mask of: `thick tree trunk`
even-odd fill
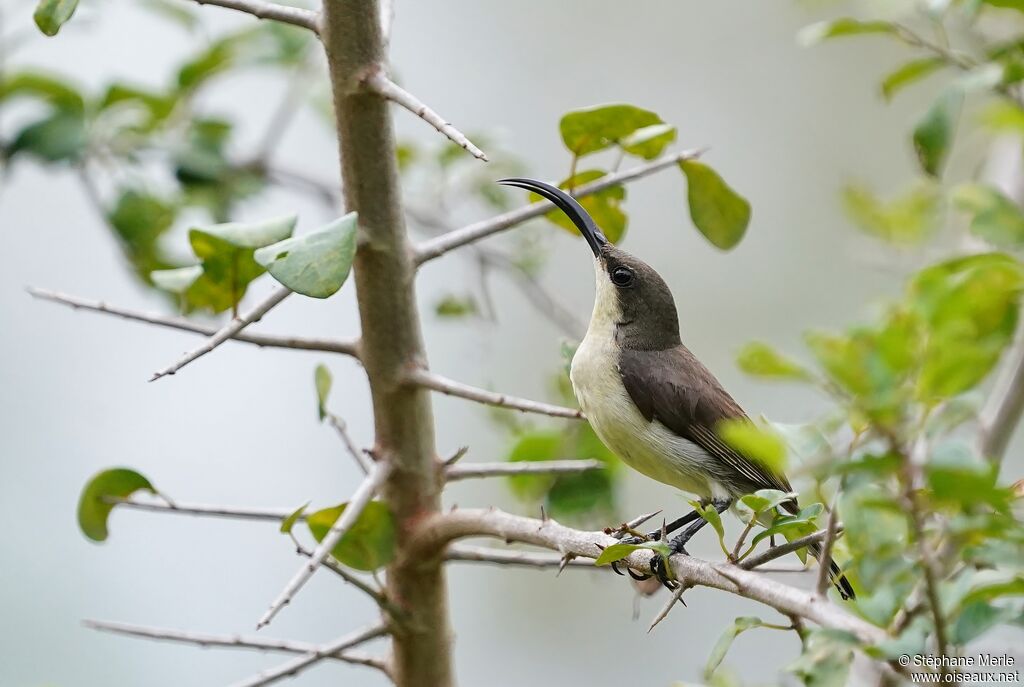
[[[384,494],[400,525],[397,561],[388,570],[387,593],[409,616],[395,628],[393,647],[393,672],[398,687],[447,687],[452,685],[451,642],[444,570],[439,560],[413,561],[401,554],[419,521],[439,511],[443,475],[435,450],[433,420],[429,392],[404,381],[410,367],[426,363],[414,289],[415,269],[403,219],[392,126],[386,100],[359,87],[363,76],[386,66],[386,42],[382,35],[377,0],[328,0],[324,1],[322,35],[328,57],[341,155],[344,198],[348,210],[359,212],[360,240],[354,267],[362,330],[361,354],[372,392],[378,458],[394,462]]]

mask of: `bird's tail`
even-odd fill
[[[854,590],[847,577],[843,574],[841,569],[831,557],[827,562],[822,560],[823,553],[821,544],[816,543],[808,546],[809,552],[819,561],[819,565],[828,565],[829,569],[829,576],[830,580],[841,596],[843,600],[850,600],[856,598]]]

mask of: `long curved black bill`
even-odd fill
[[[595,256],[599,255],[602,247],[608,243],[607,239],[588,213],[575,199],[563,190],[542,181],[525,178],[508,178],[497,181],[497,183],[526,189],[534,192],[549,200],[569,218],[581,233],[589,245]]]

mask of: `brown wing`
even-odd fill
[[[785,476],[774,473],[761,464],[744,456],[726,444],[714,430],[723,419],[748,418],[742,409],[711,374],[685,346],[680,346],[660,351],[641,351],[622,349],[619,358],[619,373],[627,392],[643,416],[649,421],[657,420],[679,436],[696,444],[718,461],[721,476],[741,483],[744,493],[764,488],[776,489],[788,492],[793,490]]]

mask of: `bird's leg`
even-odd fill
[[[698,511],[695,510],[664,526],[665,533],[671,533],[677,530],[681,527],[689,524],[695,521],[703,521]],[[648,533],[645,538],[635,536],[623,538],[622,543],[637,545],[647,541],[660,541],[662,533],[661,529]],[[641,581],[649,579],[650,575],[635,572],[627,567],[627,571],[632,578]],[[622,575],[617,563],[612,563],[611,567],[617,574]]]
[[[669,542],[669,556],[679,553],[688,555],[684,545],[708,522],[698,514],[698,519]],[[656,555],[651,561],[652,572],[669,589],[673,588],[669,575],[667,557]],[[720,515],[732,505],[732,499],[713,499],[711,503]]]

